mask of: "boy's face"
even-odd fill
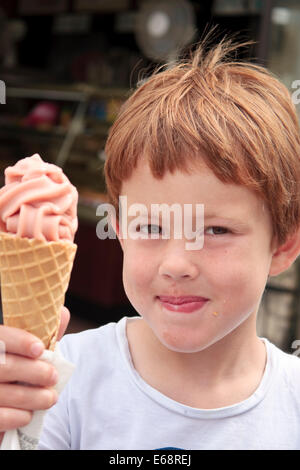
[[[193,205],[193,213],[197,204],[204,204],[204,246],[197,250],[187,250],[186,245],[187,239],[174,239],[172,229],[170,239],[133,239],[129,237],[120,241],[124,254],[123,277],[124,287],[129,300],[163,345],[174,351],[185,352],[195,352],[200,351],[222,339],[251,316],[255,317],[267,280],[272,259],[271,242],[272,229],[270,216],[259,198],[243,186],[222,183],[204,164],[190,175],[178,171],[172,174],[168,173],[161,181],[153,177],[147,164],[143,163],[135,170],[131,178],[123,183],[121,195],[127,196],[127,205],[143,203],[148,209],[150,225],[151,204],[166,204],[170,206],[175,203]],[[193,304],[191,312],[181,311],[179,307],[169,307],[160,300],[160,296],[198,296],[208,299],[204,304]]]

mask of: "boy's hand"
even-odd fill
[[[5,347],[5,356],[1,352],[0,363],[0,445],[6,430],[13,429],[26,425],[31,421],[33,410],[44,410],[49,408],[55,404],[57,400],[57,394],[53,387],[57,381],[57,375],[54,366],[44,361],[38,359],[44,350],[44,345],[38,338],[30,333],[20,329],[2,325],[0,325],[0,340]],[[61,311],[61,321],[58,336],[59,341],[63,335],[69,322],[70,314],[67,308],[63,307]],[[30,385],[24,385],[16,382],[26,383]]]

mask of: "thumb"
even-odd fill
[[[58,341],[61,339],[65,332],[67,327],[70,320],[70,313],[68,309],[64,306],[61,309],[61,320],[57,338],[57,342]]]

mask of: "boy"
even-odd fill
[[[76,365],[76,370],[56,404],[47,414],[39,449],[300,449],[300,363],[298,358],[281,351],[266,339],[256,336],[256,316],[268,277],[277,275],[289,268],[300,253],[300,145],[297,116],[288,92],[270,73],[257,65],[226,61],[227,53],[236,48],[229,42],[223,41],[206,54],[200,45],[190,61],[180,63],[152,76],[129,98],[111,129],[106,146],[107,159],[105,170],[108,191],[116,216],[112,216],[112,222],[124,253],[123,280],[128,298],[140,316],[122,319],[94,330],[66,336],[61,342],[62,353]],[[197,204],[204,208],[204,225],[199,228],[197,217],[192,220],[203,244],[196,249],[186,246],[188,235],[177,237],[180,224],[177,219],[176,231],[161,217],[148,217],[155,204],[184,209],[192,205],[192,211],[184,220],[184,225],[196,215]],[[4,401],[1,387],[19,379],[12,366],[9,381],[2,372],[0,391],[0,407],[14,408],[13,399]],[[127,208],[146,208],[136,222],[134,210],[126,212],[119,204],[120,196],[126,198]],[[17,356],[30,375],[24,346]],[[18,333],[2,328],[1,340],[11,335]],[[41,361],[31,359],[31,374]],[[40,392],[51,390],[50,383],[43,383]],[[22,331],[24,344],[30,338]],[[31,409],[28,404],[16,408]]]

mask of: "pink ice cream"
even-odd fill
[[[0,190],[0,231],[11,233],[19,237],[33,238],[46,241],[68,241],[73,242],[76,231],[78,227],[77,210],[78,194],[76,189],[70,182],[61,169],[55,165],[44,162],[39,155],[37,154],[20,160],[13,166],[5,168],[5,184]]]

